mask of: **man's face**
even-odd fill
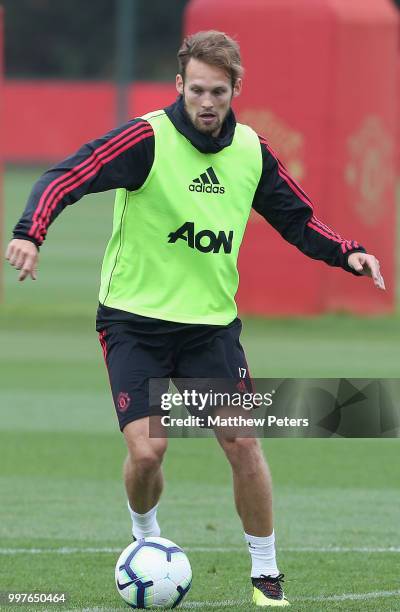
[[[196,129],[201,132],[213,136],[218,136],[224,120],[230,109],[232,97],[240,94],[242,83],[238,78],[233,89],[230,77],[225,71],[218,67],[210,65],[198,60],[191,58],[186,67],[185,80],[179,73],[176,78],[176,89],[184,98],[185,109]]]

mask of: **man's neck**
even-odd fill
[[[193,124],[184,107],[183,97],[179,96],[176,102],[165,109],[167,115],[175,127],[186,139],[190,141],[193,146],[203,153],[217,153],[232,143],[233,138],[235,131],[236,122],[234,114],[232,110],[230,110],[216,136],[209,134],[205,134],[199,131]]]

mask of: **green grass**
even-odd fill
[[[42,250],[38,282],[17,283],[15,270],[5,267],[5,302],[0,307],[0,484],[1,506],[0,537],[0,591],[67,591],[70,601],[64,606],[50,606],[46,609],[125,609],[113,585],[113,569],[118,552],[129,543],[129,523],[121,477],[124,444],[116,426],[105,369],[94,326],[101,257],[111,226],[112,194],[93,196],[65,212],[55,224]],[[398,440],[275,439],[262,441],[274,476],[276,528],[280,567],[287,575],[286,590],[295,610],[400,610],[398,570],[398,487],[399,481]],[[242,537],[241,526],[233,507],[229,468],[215,442],[209,439],[181,440],[171,440],[165,466],[167,485],[159,513],[163,534],[187,548],[194,572],[194,583],[186,602],[203,602],[201,610],[250,610],[249,561]],[[312,319],[245,319],[243,338],[253,376],[290,377],[398,377],[400,328],[398,316],[363,318],[334,314]],[[22,209],[35,171],[10,170],[6,177],[6,237]],[[217,604],[232,599],[232,605]],[[328,599],[345,594],[345,599]]]

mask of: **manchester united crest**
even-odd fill
[[[375,225],[380,218],[384,215],[386,206],[386,199],[384,195],[394,180],[393,156],[394,148],[393,139],[386,130],[381,117],[377,116],[367,116],[358,130],[349,137],[348,142],[349,159],[345,171],[345,180],[352,189],[352,198],[360,216],[366,225]]]
[[[127,392],[120,392],[117,399],[117,407],[120,412],[126,412],[131,402],[131,398]]]
[[[277,151],[284,161],[290,174],[298,181],[304,180],[306,172],[303,148],[304,142],[304,136],[300,131],[296,130],[286,122],[283,118],[278,116],[269,109],[246,109],[240,112],[240,120],[244,123],[248,124],[259,133],[266,136],[271,147]]]

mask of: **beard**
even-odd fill
[[[195,128],[200,132],[204,134],[213,136],[214,134],[219,132],[222,126],[222,123],[218,116],[216,116],[214,121],[209,125],[205,125],[201,120],[201,118],[197,117],[192,122]]]
[[[203,134],[213,136],[217,136],[221,129],[224,121],[229,112],[229,108],[221,120],[218,115],[215,115],[215,120],[208,125],[204,124],[201,120],[201,118],[196,115],[192,117],[187,108],[185,97],[183,94],[183,101],[186,114],[192,124],[196,130]]]

